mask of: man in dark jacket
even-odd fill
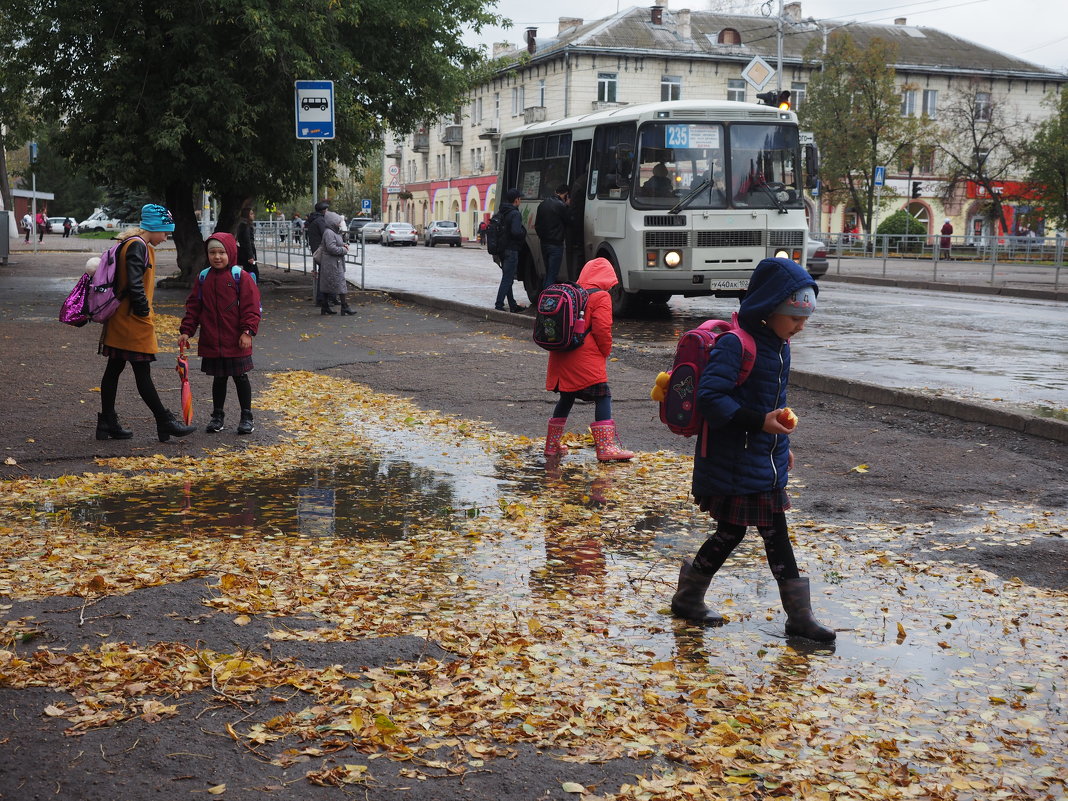
[[[254,275],[258,282],[259,275],[253,227],[255,216],[252,207],[243,207],[240,213],[240,219],[236,236],[238,247],[238,264],[244,269]]]
[[[522,197],[520,190],[511,187],[504,194],[501,206],[504,234],[502,238],[500,260],[502,274],[495,305],[496,310],[503,311],[506,298],[511,312],[521,312],[526,309],[515,301],[512,288],[518,268],[519,251],[525,241],[526,231],[519,208]]]
[[[305,222],[304,229],[310,251],[313,255],[321,244],[326,225],[325,212],[331,208],[328,200],[321,200],[315,204],[313,213],[309,214]],[[318,292],[318,283],[316,278],[316,304],[321,307],[324,300],[322,293]],[[317,267],[313,262],[313,271],[317,271]]]
[[[556,189],[554,194],[542,202],[538,207],[535,225],[546,270],[545,280],[543,288],[557,282],[560,267],[563,257],[566,234],[570,219],[570,212],[568,205],[569,187],[565,184],[561,184]]]

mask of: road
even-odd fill
[[[1068,320],[1064,303],[1059,301],[850,284],[829,279],[822,282],[818,310],[803,335],[793,343],[794,369],[841,378],[1022,410],[1042,415],[1063,414],[1068,407],[1068,340],[1057,334]],[[371,290],[414,292],[491,309],[500,272],[483,250],[472,248],[387,248],[369,245],[363,268],[350,267],[348,279]],[[616,321],[619,334],[670,349],[680,330],[701,319],[728,317],[737,306],[734,300],[713,298],[673,298],[663,318]]]

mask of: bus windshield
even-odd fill
[[[643,125],[639,132],[636,163],[633,173],[632,201],[635,206],[647,208],[671,208],[686,197],[686,207],[698,209],[753,208],[801,208],[802,203],[796,171],[798,139],[795,127],[776,124],[741,124],[654,122]],[[699,186],[701,190],[691,198],[690,193]]]

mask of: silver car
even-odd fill
[[[429,247],[433,247],[440,243],[448,244],[453,247],[460,247],[462,243],[461,232],[456,222],[449,220],[438,220],[430,223],[424,233],[424,244]]]
[[[413,246],[417,243],[418,237],[416,230],[410,223],[402,222],[393,222],[386,224],[382,231],[381,238],[381,244],[388,246],[392,246],[402,244]]]
[[[360,235],[365,243],[370,242],[377,242],[381,243],[382,239],[382,232],[385,224],[381,222],[369,222],[360,229]]]
[[[825,243],[819,240],[814,239],[810,235],[807,237],[806,250],[806,264],[807,270],[812,277],[817,279],[826,274],[829,268],[828,256]]]

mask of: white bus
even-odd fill
[[[673,295],[742,297],[753,269],[765,256],[787,256],[804,266],[807,227],[802,190],[815,185],[817,167],[815,146],[805,146],[808,175],[802,175],[802,157],[796,113],[776,107],[730,101],[690,100],[620,107],[575,117],[526,125],[502,136],[497,198],[514,186],[524,194],[520,207],[529,235],[516,273],[534,303],[546,271],[533,227],[538,204],[562,184],[570,186],[573,223],[560,280],[574,280],[585,261],[602,255],[614,265],[621,282],[613,292],[614,310],[621,315],[651,301],[664,302]]]

